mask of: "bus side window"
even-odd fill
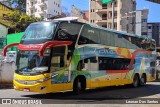
[[[101,44],[108,46],[115,46],[115,41],[114,37],[115,35],[111,32],[103,30],[100,30],[100,40]]]
[[[62,23],[61,23],[58,29],[58,32],[55,38],[57,40],[64,40],[76,42],[79,32],[82,26],[81,24],[77,23],[72,23],[64,22]]]
[[[84,44],[99,44],[100,43],[99,36],[99,29],[91,27],[92,26],[86,25],[85,25],[82,30],[80,35],[78,43],[79,45]]]

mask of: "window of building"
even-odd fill
[[[117,23],[114,23],[114,29],[117,29]]]
[[[114,5],[115,3],[115,7],[117,7],[117,1],[115,1]]]
[[[112,23],[108,23],[108,28],[112,28]]]
[[[109,19],[112,18],[112,11],[109,11],[108,19],[109,17]]]
[[[143,36],[147,35],[147,32],[142,32],[142,35],[145,35]]]
[[[147,22],[147,19],[142,19],[142,23]]]
[[[107,4],[102,4],[102,9],[107,9]]]
[[[31,14],[33,14],[33,10],[31,10]]]
[[[31,2],[31,6],[35,5],[33,4],[35,3]]]
[[[107,14],[102,14],[102,20],[107,20]]]
[[[102,25],[102,27],[107,28],[107,23],[106,25]]]
[[[114,18],[117,18],[117,11],[115,11],[114,14]]]

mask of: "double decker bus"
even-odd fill
[[[104,28],[83,23],[71,21],[49,21],[47,22],[39,22],[33,23],[29,25],[24,34],[22,38],[20,43],[14,43],[6,46],[3,50],[3,55],[5,56],[8,48],[14,46],[18,46],[19,50],[17,54],[16,65],[17,67],[14,74],[14,89],[21,91],[33,92],[44,93],[52,93],[60,91],[72,90],[77,94],[84,91],[85,89],[119,85],[130,84],[134,87],[142,86],[146,84],[146,82],[151,81],[155,79],[156,63],[156,49],[155,40],[144,37],[117,31]]]

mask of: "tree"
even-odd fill
[[[37,18],[33,16],[28,16],[24,13],[17,10],[16,10],[13,12],[8,14],[8,20],[14,25],[14,29],[18,32],[22,32],[26,29],[28,25],[34,22],[41,21],[44,19],[42,18]]]
[[[7,1],[11,6],[13,8],[20,11],[25,12],[26,10],[26,0],[7,0]]]

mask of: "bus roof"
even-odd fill
[[[59,23],[64,22],[70,22],[82,24],[90,25],[92,27],[97,28],[103,30],[110,31],[116,33],[122,34],[134,37],[146,39],[153,41],[156,41],[154,39],[146,37],[147,36],[142,36],[134,34],[128,33],[121,31],[119,31],[112,29],[105,28],[103,27],[90,24],[80,22],[72,20],[67,20],[69,21],[65,20],[50,20],[48,21],[35,22],[31,24],[36,24],[40,23],[49,22],[54,23],[55,22]]]
[[[72,20],[67,20],[69,21],[65,20],[50,20],[48,21],[43,21],[31,23],[32,24],[45,23],[45,22],[56,23],[67,22],[71,22],[75,23],[86,24],[84,23]]]
[[[130,36],[139,38],[148,39],[152,41],[156,41],[154,39],[146,37],[147,36],[142,36],[134,34],[128,33],[121,31],[119,31],[112,29],[105,28],[100,26],[96,26],[91,24],[87,24],[90,25],[92,27],[97,28],[103,30],[110,31],[116,33],[122,34]]]

